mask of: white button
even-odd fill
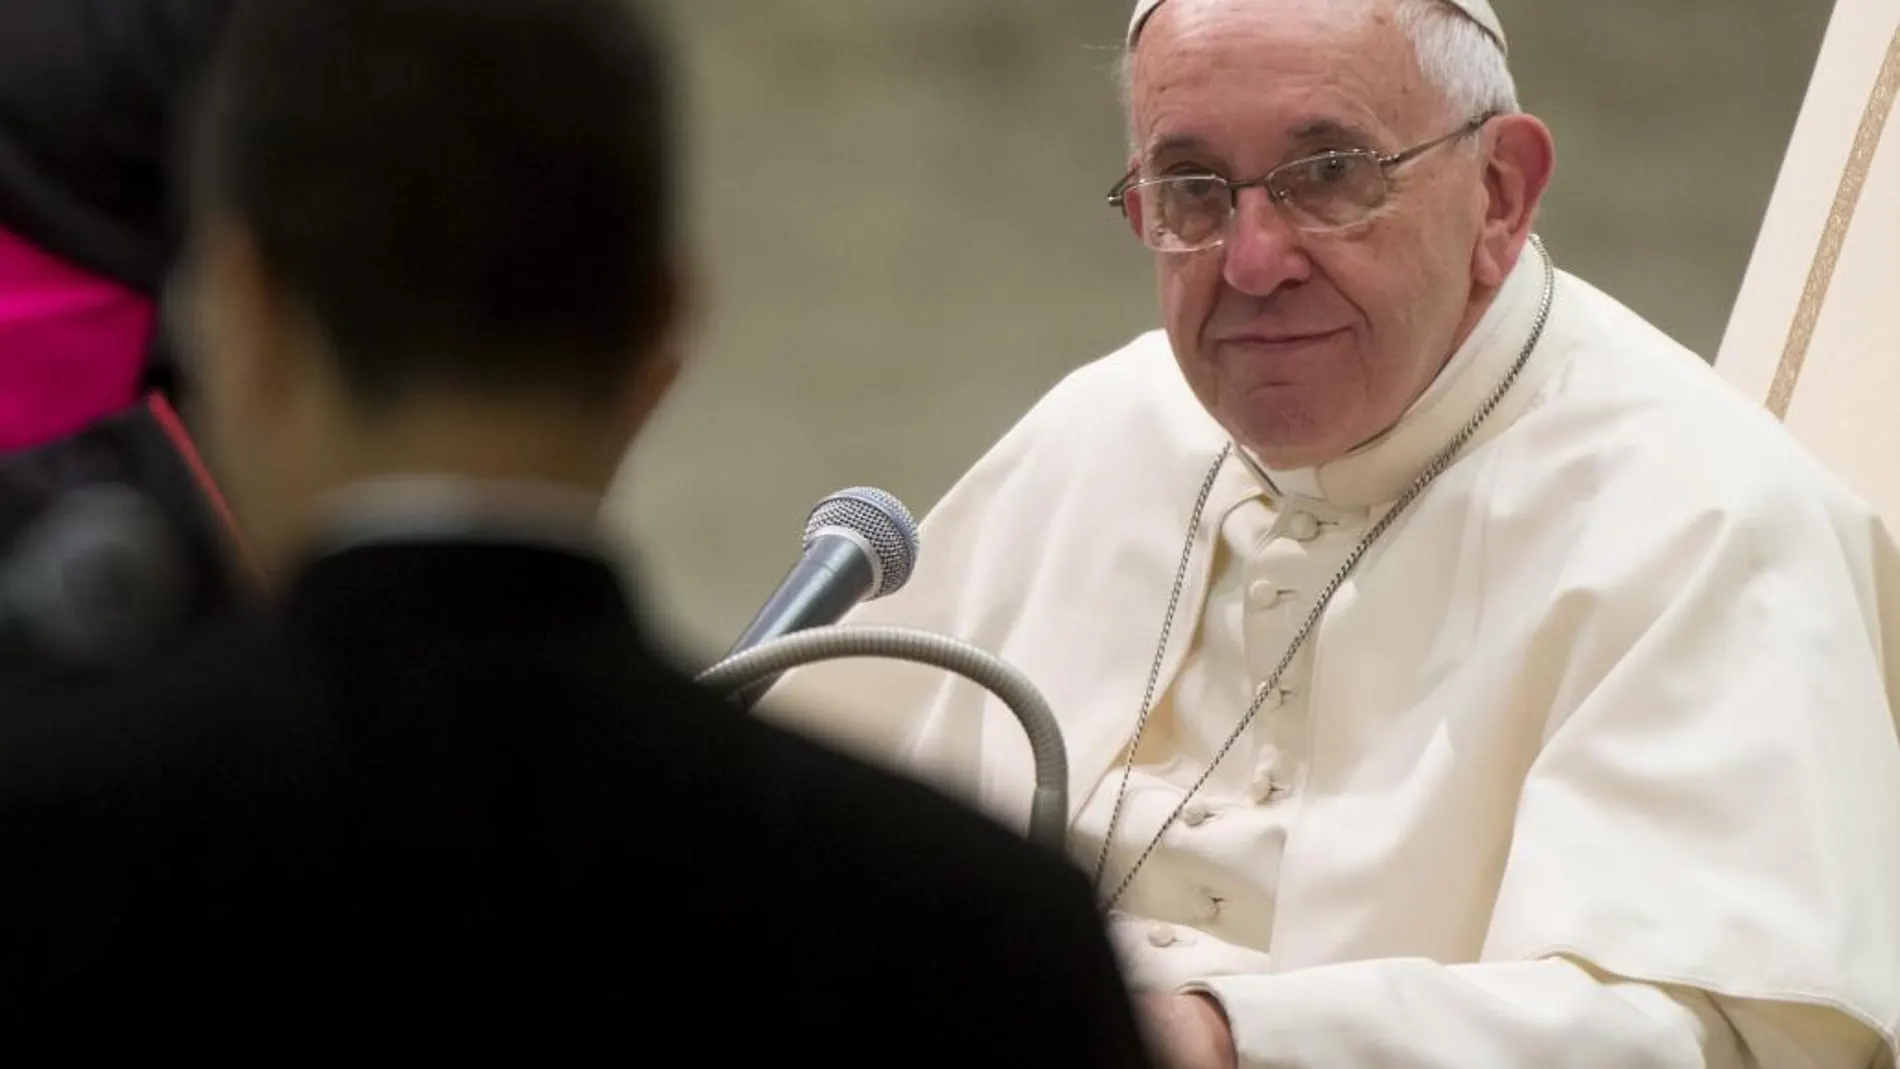
[[[1262,769],[1256,776],[1251,785],[1251,795],[1257,804],[1266,804],[1284,792],[1285,788],[1276,780],[1274,773]]]
[[[1203,925],[1211,925],[1219,921],[1224,903],[1222,899],[1205,889],[1199,891],[1200,899],[1196,912],[1196,921]]]
[[[1209,809],[1205,804],[1199,801],[1191,801],[1182,809],[1181,818],[1184,823],[1191,827],[1197,827],[1205,823],[1210,817]]]
[[[1286,531],[1287,535],[1297,541],[1306,542],[1313,540],[1319,535],[1321,527],[1320,521],[1310,513],[1297,512],[1287,516]]]
[[[1259,581],[1252,585],[1249,592],[1250,601],[1258,609],[1265,610],[1277,607],[1295,592],[1280,588],[1275,584],[1265,581]]]
[[[1172,925],[1159,923],[1154,925],[1149,929],[1148,938],[1150,945],[1156,948],[1168,948],[1177,942],[1178,937]]]
[[[1249,793],[1256,803],[1265,804],[1285,790],[1281,777],[1282,754],[1276,747],[1268,746],[1262,749],[1250,787]]]

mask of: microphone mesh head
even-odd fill
[[[906,583],[914,568],[919,548],[919,537],[915,521],[904,505],[891,494],[875,488],[859,487],[839,491],[820,501],[812,511],[805,529],[804,542],[807,549],[818,535],[827,529],[848,531],[857,535],[872,547],[879,563],[880,585],[868,597],[875,598],[894,593]]]

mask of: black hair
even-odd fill
[[[229,23],[200,111],[190,162],[197,208],[233,214],[254,238],[265,267],[323,328],[346,386],[363,401],[385,401],[420,387],[484,391],[551,390],[595,397],[625,378],[672,309],[673,168],[667,70],[650,15],[630,0],[242,0]]]

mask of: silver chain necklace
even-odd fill
[[[1435,480],[1447,470],[1516,383],[1542,337],[1552,309],[1555,286],[1555,267],[1541,240],[1533,234],[1531,242],[1543,262],[1544,278],[1539,308],[1530,337],[1513,365],[1474,415],[1438,453],[1350,553],[1322,591],[1273,671],[1258,689],[1251,704],[1228,737],[1101,906],[1104,911],[1113,911],[1165,836],[1247,730],[1321,620],[1331,600],[1370,550]],[[1100,891],[1125,804],[1136,756],[1147,728],[1175,619],[1184,591],[1193,552],[1218,475],[1233,453],[1232,442],[1225,445],[1206,474],[1193,512],[1132,739],[1127,748],[1119,786],[1094,873],[1093,884]]]

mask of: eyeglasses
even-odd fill
[[[1366,149],[1331,151],[1282,164],[1260,178],[1238,182],[1213,174],[1183,174],[1140,180],[1137,165],[1108,192],[1108,203],[1132,220],[1139,220],[1138,237],[1149,247],[1162,252],[1196,252],[1221,245],[1242,189],[1258,186],[1267,190],[1271,204],[1297,229],[1309,233],[1344,229],[1366,220],[1390,197],[1392,172],[1435,148],[1474,134],[1499,113],[1491,112],[1475,118],[1454,132],[1392,155]]]

